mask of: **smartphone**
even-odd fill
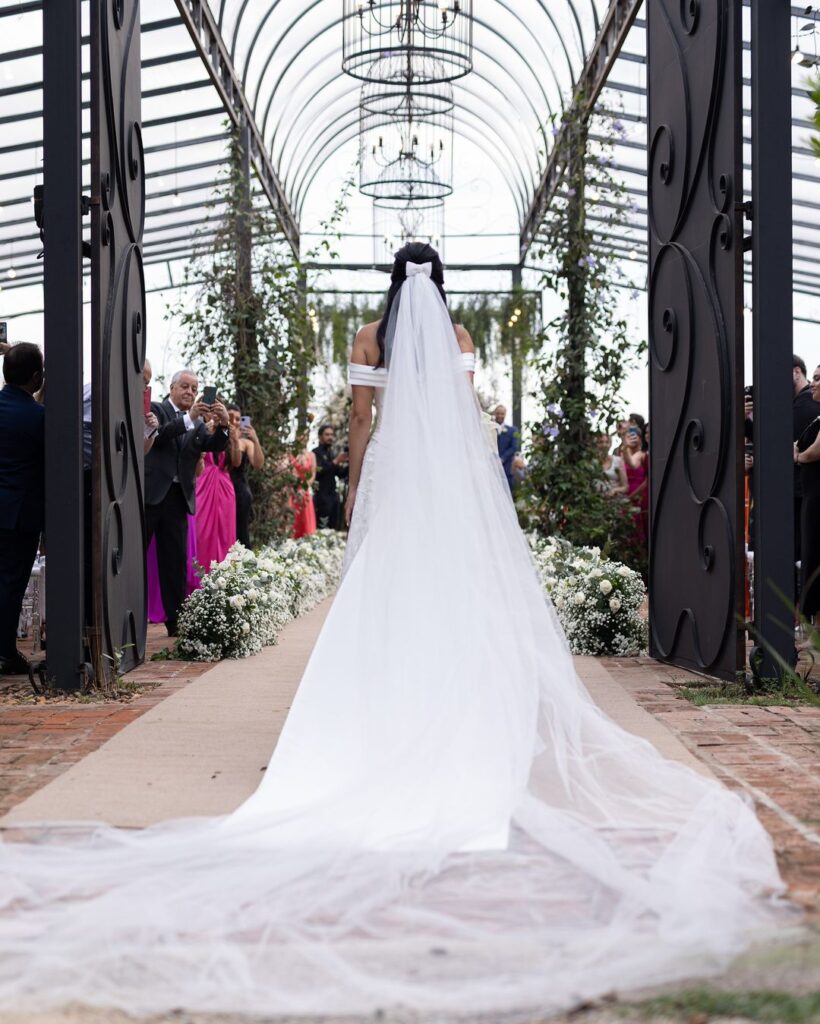
[[[148,386],[144,388],[143,396],[144,398],[144,415],[148,416],[151,412],[151,388],[152,387]]]
[[[202,401],[207,405],[213,405],[217,399],[217,388],[214,386],[206,386],[204,389]]]
[[[240,419],[240,427],[243,429],[247,429],[251,427],[251,417],[247,415],[243,415]]]

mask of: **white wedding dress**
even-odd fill
[[[146,1014],[184,1006],[188,1010],[339,1015],[410,1008],[434,1020],[486,1012],[494,1021],[527,1019],[615,989],[717,972],[753,939],[790,920],[769,838],[744,800],[617,727],[595,706],[574,673],[571,656],[534,570],[499,464],[486,444],[477,405],[445,306],[423,269],[411,265],[398,302],[388,372],[352,367],[354,382],[386,384],[379,424],[365,458],[345,573],[262,784],[247,802],[228,818],[175,821],[134,833],[103,827],[53,827],[32,840],[10,835],[0,848],[0,1007],[37,1008],[74,1001]]]

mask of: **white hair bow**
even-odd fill
[[[415,275],[422,274],[430,278],[432,275],[433,262],[428,262],[420,264],[409,262],[406,265],[406,275],[408,278]]]

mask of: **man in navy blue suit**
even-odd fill
[[[494,411],[494,416],[498,430],[498,451],[509,486],[512,494],[514,483],[512,470],[514,457],[520,450],[520,434],[518,428],[513,425],[505,424],[506,408],[502,405],[498,405]]]
[[[3,362],[4,387],[0,393],[0,674],[28,673],[28,662],[16,649],[16,633],[23,599],[44,523],[44,465],[45,457],[44,434],[44,408],[33,397],[43,383],[43,357],[38,345],[20,342],[8,349]]]

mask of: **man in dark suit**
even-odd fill
[[[815,402],[812,396],[811,387],[807,378],[806,364],[796,353],[793,357],[793,383],[794,387],[793,410],[793,441],[797,442],[810,423],[820,415],[820,403]],[[795,562],[800,561],[801,553],[801,519],[802,497],[800,471],[799,466],[795,465],[794,478],[794,516]]]
[[[44,524],[45,410],[32,396],[41,388],[43,380],[43,356],[37,345],[21,343],[10,347],[3,360],[4,387],[0,393],[0,672],[7,674],[28,673],[28,662],[16,649],[16,633],[24,595],[38,547],[40,534]]]
[[[187,369],[176,372],[172,379],[169,397],[160,403],[152,403],[151,408],[159,423],[153,445],[145,457],[145,490],[147,542],[155,535],[160,587],[169,637],[177,634],[177,614],[186,596],[188,534],[188,516],[196,511],[196,469],[199,458],[206,451],[219,452],[228,448],[228,410],[218,401],[210,405],[196,399],[198,384],[196,374]],[[217,428],[211,433],[205,423],[205,417],[213,417]]]
[[[498,430],[498,453],[512,494],[514,488],[513,467],[514,456],[520,451],[520,434],[518,428],[513,425],[505,424],[506,408],[502,405],[498,405],[494,411],[494,416]]]
[[[334,455],[335,432],[333,427],[329,424],[321,427],[319,433],[319,445],[312,450],[316,458],[317,468],[314,496],[314,503],[318,527],[336,530],[342,529],[342,508],[337,488],[337,479],[343,479],[347,476],[348,468],[346,464],[348,457],[344,454]]]

